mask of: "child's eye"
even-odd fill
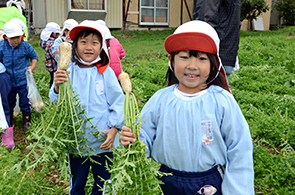
[[[189,57],[187,56],[180,56],[181,59],[189,59]]]

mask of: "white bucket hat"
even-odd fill
[[[114,38],[111,34],[110,30],[109,29],[106,25],[105,21],[100,19],[95,21],[97,22],[97,23],[103,27],[103,28],[105,39],[110,39]]]
[[[60,28],[60,27],[57,23],[53,22],[49,22],[46,26],[45,29],[43,29],[40,36],[43,41],[44,41],[48,40],[51,34],[54,33],[59,33],[59,34],[61,33]]]
[[[25,2],[22,0],[9,0],[8,2],[7,0],[6,6],[9,7],[10,7],[14,4],[15,4],[20,12],[21,13],[22,13],[22,9],[25,9]]]
[[[23,32],[25,32],[25,28],[26,28],[25,24],[21,19],[17,18],[13,18],[9,21],[12,21],[18,23],[21,27]]]
[[[4,33],[3,36],[5,35],[6,37],[10,38],[19,36],[23,36],[24,32],[23,33],[22,28],[17,22],[13,21],[10,21],[6,23],[5,24],[3,28]]]
[[[63,33],[65,29],[68,29],[69,31],[73,28],[78,25],[78,22],[76,20],[72,19],[68,19],[64,22],[62,31]]]
[[[219,56],[219,47],[220,41],[217,33],[213,27],[207,23],[203,21],[198,20],[194,20],[185,23],[178,27],[173,34],[167,37],[164,44],[165,50],[170,54],[174,52],[186,50],[195,50],[208,53],[215,54],[218,60],[219,70],[226,80],[226,75],[221,60]],[[228,85],[225,87],[228,88]]]
[[[100,19],[95,21],[97,22],[97,23],[101,25],[106,25],[105,21]]]
[[[111,33],[108,27],[107,26],[104,26],[103,30],[104,28],[105,39],[110,39],[114,38],[111,34]]]

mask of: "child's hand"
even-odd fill
[[[106,150],[112,147],[113,147],[114,142],[116,134],[117,134],[118,130],[117,128],[113,127],[111,129],[104,131],[101,132],[106,135],[107,135],[107,138],[105,142],[101,144],[100,148],[104,150]]]
[[[67,75],[65,70],[57,70],[54,74],[55,91],[58,93],[59,91],[59,85],[63,83],[68,81]]]
[[[29,66],[27,69],[28,73],[30,69],[32,73],[34,69],[32,66]]]
[[[125,146],[129,144],[131,143],[129,142],[133,142],[137,141],[135,139],[136,136],[133,132],[132,134],[132,130],[129,128],[125,126],[123,126],[120,133],[121,143],[124,147]]]

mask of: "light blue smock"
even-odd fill
[[[77,95],[81,105],[89,119],[93,117],[92,122],[97,128],[100,132],[103,131],[108,130],[112,127],[115,127],[120,130],[124,123],[124,95],[122,90],[112,69],[109,66],[102,74],[98,72],[97,67],[87,68],[81,68],[73,63],[72,62],[67,70],[70,71],[69,76],[72,82],[74,90]],[[103,142],[99,141],[102,137],[97,138],[91,133],[97,131],[94,129],[84,128],[86,140],[88,145],[95,150],[93,153],[98,154],[111,151],[111,149],[105,150],[100,149],[100,147]],[[52,102],[58,102],[58,95],[54,91],[54,83],[49,92],[49,97]],[[118,132],[114,142],[114,147],[119,146]],[[87,122],[86,126],[88,127],[92,125],[88,122]]]
[[[249,127],[239,107],[232,94],[218,86],[213,85],[208,88],[206,93],[204,93],[194,99],[188,100],[181,99],[174,94],[174,89],[178,85],[172,85],[156,92],[145,105],[141,112],[141,116],[143,121],[140,136],[145,142],[148,148],[148,156],[153,158],[156,161],[173,169],[190,172],[199,172],[206,171],[217,165],[225,167],[222,185],[222,191],[223,195],[235,195],[254,194],[253,147]]]
[[[58,53],[56,56],[55,52],[59,49],[59,46],[63,41],[61,37],[58,37],[57,40],[56,38],[52,47],[52,52],[54,55],[54,59],[56,60],[58,69],[59,69],[59,67],[60,57]]]

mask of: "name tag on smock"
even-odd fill
[[[201,122],[202,130],[202,142],[203,142],[207,145],[209,145],[211,140],[212,142],[213,140],[213,138],[212,125],[210,120],[205,120],[207,121],[203,121]]]
[[[96,90],[97,95],[103,94],[104,93],[104,89],[103,82],[104,81],[100,80],[95,82]]]

